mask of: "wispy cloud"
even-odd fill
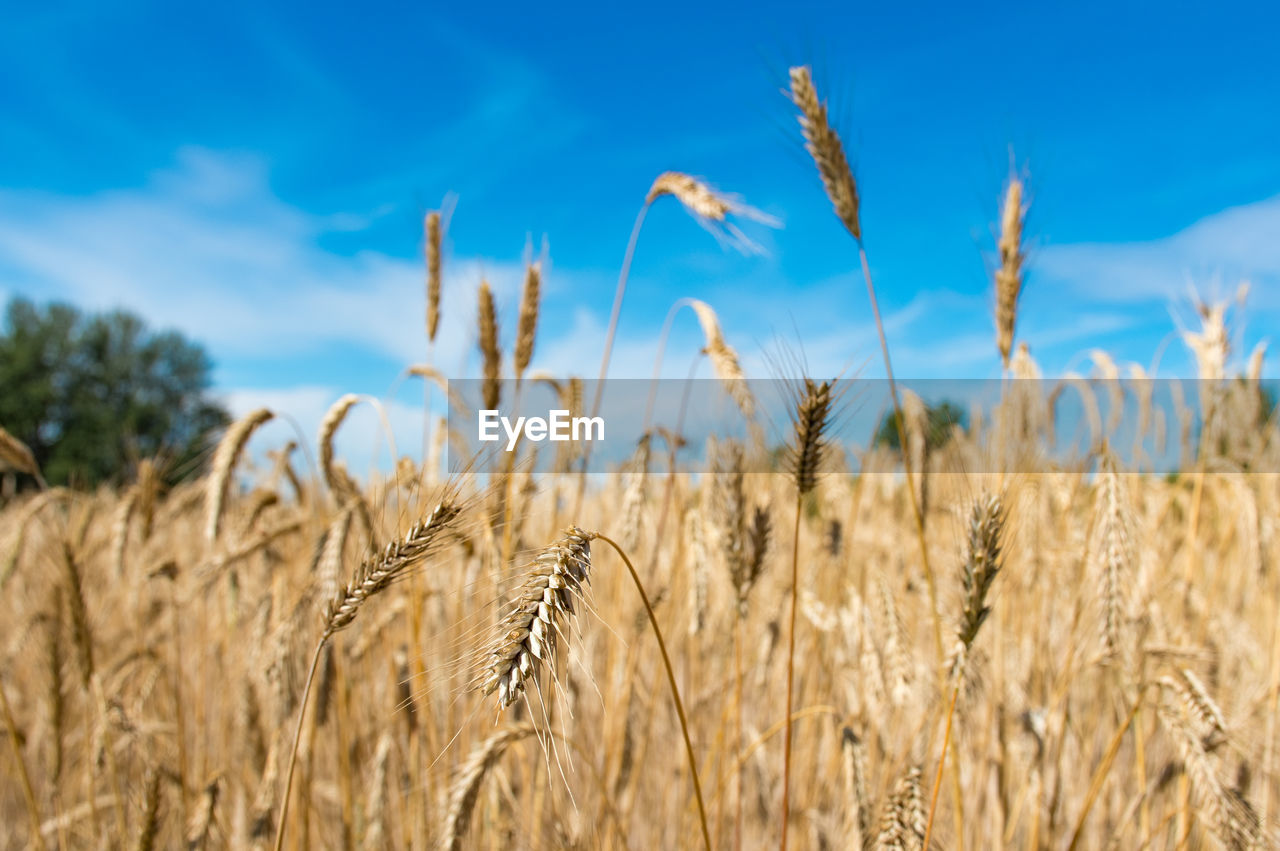
[[[19,290],[38,298],[64,298],[91,309],[124,307],[141,313],[155,324],[175,328],[208,344],[217,356],[307,355],[354,345],[407,364],[424,355],[423,272],[419,263],[372,252],[343,256],[320,247],[327,219],[310,216],[282,201],[271,192],[262,163],[253,157],[227,155],[192,148],[181,151],[177,166],[158,172],[142,187],[71,198],[32,192],[0,192],[0,267]],[[519,261],[460,259],[450,265],[440,350],[461,354],[470,338],[471,293],[482,275],[490,279],[500,296],[517,290],[521,274]]]
[[[1101,243],[1047,246],[1032,259],[1037,287],[1065,287],[1070,293],[1100,302],[1132,304],[1146,302],[1164,303],[1185,296],[1189,284],[1206,288],[1222,281],[1231,290],[1239,280],[1249,280],[1254,284],[1255,308],[1270,310],[1280,308],[1280,196],[1228,209],[1204,218],[1168,237],[1145,242]]]

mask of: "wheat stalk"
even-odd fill
[[[817,383],[806,377],[799,391],[793,418],[794,440],[789,450],[788,467],[796,490],[791,573],[786,695],[784,719],[790,717],[793,702],[796,617],[798,590],[798,565],[801,510],[803,498],[815,488],[819,471],[827,449],[826,432],[832,419],[833,381]],[[781,850],[786,851],[788,840],[792,743],[792,725],[787,723],[784,734],[784,760],[781,815],[782,821]]]
[[[905,421],[896,383],[883,323],[860,226],[858,189],[838,135],[828,122],[826,107],[819,99],[808,67],[802,66],[790,69],[791,99],[800,111],[800,122],[808,150],[820,173],[828,196],[838,217],[855,240],[880,345],[901,445],[906,446]],[[928,592],[940,677],[944,658],[941,618],[938,604],[936,582],[925,535],[925,517],[914,486],[911,465],[904,460],[904,470]]]
[[[698,807],[701,831],[708,851],[712,847],[700,780],[684,707],[664,639],[648,595],[630,559],[622,547],[607,535],[569,526],[558,541],[540,551],[527,569],[524,582],[498,624],[491,639],[483,648],[477,663],[478,672],[470,687],[486,695],[497,694],[497,708],[500,713],[525,694],[528,682],[532,679],[537,685],[537,677],[544,664],[556,678],[555,658],[558,642],[567,639],[567,622],[575,613],[574,598],[583,599],[585,583],[589,583],[592,566],[591,541],[598,539],[609,545],[624,562],[640,597],[657,641],[680,724]]]
[[[453,527],[463,510],[452,488],[446,488],[436,505],[427,515],[409,529],[400,540],[389,542],[382,550],[363,559],[346,584],[335,593],[324,609],[323,629],[314,653],[302,693],[277,826],[275,849],[281,851],[289,805],[289,797],[309,696],[322,653],[334,633],[349,626],[365,603],[374,596],[384,591],[415,565],[427,558],[439,545],[446,532]]]
[[[1002,567],[1002,538],[1006,517],[1002,500],[998,494],[987,494],[978,498],[971,507],[961,573],[963,592],[961,617],[951,663],[952,693],[945,720],[945,732],[926,825],[924,847],[928,848],[946,759],[951,739],[953,716],[973,644],[990,611],[987,599],[992,584]]]

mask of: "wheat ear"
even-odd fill
[[[790,68],[791,99],[800,112],[799,120],[807,149],[815,163],[827,194],[838,217],[855,240],[861,241],[858,189],[838,135],[829,124],[826,105],[819,98],[812,80],[810,69],[806,65]]]
[[[238,460],[254,431],[273,417],[273,413],[268,408],[260,408],[234,423],[227,431],[215,451],[206,497],[207,514],[205,536],[208,543],[213,544],[217,539],[233,472]]]
[[[187,827],[185,840],[188,851],[198,851],[204,848],[207,842],[216,806],[220,796],[222,781],[221,777],[216,777],[205,786],[200,802]]]
[[[696,315],[704,334],[704,350],[711,362],[717,376],[740,409],[746,419],[751,420],[755,412],[755,402],[746,383],[737,352],[725,341],[716,312],[705,302],[690,298],[689,303]]]
[[[440,543],[445,532],[454,526],[462,510],[452,488],[446,490],[432,511],[407,531],[402,539],[388,543],[382,551],[366,557],[355,570],[346,585],[336,592],[325,608],[322,633],[313,655],[299,704],[297,721],[278,818],[275,847],[276,851],[282,849],[289,804],[289,796],[309,697],[323,651],[334,633],[350,625],[363,605],[372,597],[388,588],[414,566],[428,557]]]
[[[491,735],[477,748],[472,752],[458,772],[450,792],[450,804],[439,844],[440,851],[460,851],[484,778],[499,761],[510,746],[535,732],[533,725],[525,723],[513,725],[500,729]]]
[[[482,281],[477,293],[478,303],[477,319],[478,325],[478,345],[483,359],[483,404],[486,409],[495,410],[499,407],[501,388],[501,353],[494,298],[489,283]]]
[[[1210,749],[1216,747],[1224,731],[1224,720],[1220,710],[1199,681],[1190,671],[1182,669],[1178,678],[1166,677],[1159,681],[1167,696],[1158,705],[1158,717],[1175,740],[1183,759],[1183,767],[1195,794],[1208,814],[1208,820],[1215,833],[1226,848],[1244,850],[1260,847],[1263,826],[1255,810],[1239,791],[1228,787],[1223,781],[1210,755]]]
[[[349,412],[361,400],[358,395],[349,393],[342,396],[330,407],[321,421],[319,433],[319,462],[326,484],[340,505],[351,499],[353,485],[348,475],[337,466],[334,447],[334,438]]]
[[[0,425],[0,464],[4,464],[18,471],[33,476],[42,490],[47,489],[47,485],[42,475],[34,455],[28,446],[5,429]]]
[[[850,848],[861,848],[869,838],[870,820],[870,803],[868,799],[866,779],[866,759],[865,746],[852,728],[845,726],[842,730],[841,746],[842,760],[842,772],[845,796],[854,810],[852,817],[846,817],[846,827],[850,834]]]
[[[1102,572],[1103,635],[1104,653],[1107,660],[1119,660],[1127,676],[1129,665],[1125,656],[1129,650],[1125,634],[1127,615],[1127,579],[1132,561],[1129,509],[1115,458],[1108,452],[1103,457],[1100,471],[1097,510],[1100,518],[1099,533],[1101,538],[1099,550]]]
[[[716,192],[705,182],[678,172],[665,172],[655,179],[636,218],[627,244],[610,314],[610,318],[601,360],[601,365],[590,413],[591,418],[598,416],[603,394],[603,382],[607,376],[610,359],[625,294],[628,276],[638,240],[647,212],[654,201],[667,195],[673,196],[704,225],[710,223],[724,228],[741,249],[753,251],[759,250],[738,228],[726,219],[732,213],[776,227],[777,221],[731,196]],[[580,477],[573,510],[575,516],[580,512],[586,479]],[[582,470],[586,470],[593,444],[587,442],[583,449]]]
[[[1021,240],[1025,211],[1022,200],[1023,183],[1015,177],[1009,180],[1003,203],[998,248],[1000,264],[995,273],[996,309],[996,342],[1004,368],[1008,369],[1015,330],[1018,303],[1023,283]]]
[[[425,256],[427,271],[427,305],[426,328],[429,342],[434,343],[437,335],[440,317],[441,281],[441,250],[442,236],[441,215],[439,211],[430,211],[424,219],[425,243]]]
[[[921,786],[921,768],[913,765],[899,781],[886,804],[876,842],[876,849],[900,851],[915,851],[929,849]]]
[[[1006,517],[1001,497],[994,494],[988,494],[975,501],[970,512],[966,545],[962,566],[963,605],[951,669],[953,685],[946,717],[943,743],[933,787],[923,847],[928,848],[946,759],[951,739],[953,717],[971,649],[980,629],[990,613],[987,598],[994,579],[1002,567],[1002,538]]]
[[[623,561],[640,596],[659,647],[682,733],[694,788],[705,847],[710,851],[712,846],[696,759],[688,729],[687,718],[663,635],[644,587],[630,559],[622,547],[608,536],[570,526],[560,539],[540,552],[526,572],[525,582],[496,628],[478,663],[479,672],[471,687],[487,695],[497,693],[498,711],[504,710],[525,693],[528,681],[535,678],[544,664],[556,676],[554,664],[557,644],[568,637],[569,631],[561,628],[575,612],[575,598],[581,598],[591,573],[591,542],[597,539],[609,545]]]
[[[160,790],[161,774],[157,769],[153,768],[148,770],[145,781],[145,791],[142,819],[140,824],[136,846],[137,851],[151,851],[155,848],[159,825]]]
[[[531,360],[534,348],[539,310],[541,283],[541,263],[530,263],[527,269],[523,289],[513,355],[514,366],[517,383],[519,383]]]
[[[574,598],[581,597],[590,578],[591,554],[590,542],[595,536],[571,526],[559,540],[541,551],[534,559],[523,585],[500,622],[487,652],[482,674],[474,686],[487,695],[496,692],[498,709],[503,711],[524,693],[527,679],[535,678],[543,663],[551,667],[554,676],[556,642],[566,634],[564,625],[576,612]]]

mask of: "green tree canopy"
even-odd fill
[[[87,317],[70,305],[55,303],[41,308],[25,298],[14,298],[7,306],[0,334],[0,423],[30,447],[48,482],[91,486],[119,474],[130,461],[162,454],[173,461],[172,469],[181,472],[202,449],[209,431],[227,424],[227,412],[209,397],[211,363],[203,348],[175,332],[151,333],[137,316],[121,311]]]
[[[944,400],[935,405],[926,404],[926,440],[930,449],[939,449],[951,439],[953,427],[958,426],[963,430],[967,428],[967,418],[963,410],[950,401]],[[881,420],[877,430],[873,446],[885,446],[898,451],[901,445],[896,416],[891,412]]]

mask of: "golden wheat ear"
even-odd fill
[[[791,99],[800,112],[799,120],[808,151],[817,167],[826,192],[838,217],[855,240],[861,240],[858,189],[839,137],[829,122],[826,104],[819,99],[809,67],[799,66],[790,69]]]
[[[336,591],[325,606],[322,632],[316,645],[298,706],[298,714],[277,823],[275,849],[279,851],[283,846],[290,800],[290,792],[305,720],[308,701],[323,652],[334,634],[350,626],[372,598],[384,592],[439,548],[456,525],[464,509],[454,485],[443,489],[434,507],[407,531],[402,538],[387,543],[384,548],[365,557],[355,569],[346,583]]]
[[[1006,189],[1001,215],[1001,229],[998,241],[999,265],[995,274],[996,308],[996,343],[1005,369],[1009,367],[1015,331],[1018,304],[1023,284],[1022,264],[1024,257],[1021,249],[1023,224],[1026,212],[1023,202],[1023,182],[1016,177],[1011,178]]]
[[[499,761],[511,745],[535,733],[535,727],[526,723],[500,728],[472,752],[456,774],[449,793],[449,807],[438,845],[439,851],[460,851],[479,795],[480,788],[486,776]]]
[[[831,425],[834,399],[834,381],[817,382],[805,377],[800,387],[793,417],[794,439],[787,457],[787,465],[793,483],[799,496],[805,496],[813,490],[828,448],[827,433]]]
[[[424,219],[425,255],[427,270],[427,303],[426,328],[429,342],[434,343],[438,332],[440,313],[442,266],[442,232],[441,215],[439,211],[430,211]]]
[[[532,358],[534,348],[539,310],[542,271],[540,263],[534,262],[527,267],[522,296],[513,356],[513,362],[517,383],[521,381]]]
[[[205,534],[207,543],[213,544],[218,536],[234,470],[253,433],[261,426],[274,417],[273,412],[266,408],[260,408],[233,423],[217,446],[207,487],[206,502],[207,516]]]
[[[45,489],[46,485],[32,450],[28,446],[5,429],[0,426],[0,465],[5,465],[19,472],[29,474],[36,479],[41,489]]]
[[[591,567],[591,542],[596,535],[571,526],[559,540],[544,549],[532,561],[524,583],[498,625],[494,637],[483,655],[483,672],[475,687],[487,695],[496,692],[498,709],[505,710],[524,693],[527,681],[535,678],[545,663],[555,676],[555,658],[557,643],[567,633],[563,626],[576,612],[574,600],[584,593],[584,584],[589,582]]]
[[[477,313],[478,331],[478,345],[483,359],[483,386],[482,393],[484,408],[494,410],[499,407],[501,388],[501,364],[502,356],[499,344],[499,334],[496,316],[496,309],[492,291],[487,281],[482,281],[477,293],[478,305]]]

